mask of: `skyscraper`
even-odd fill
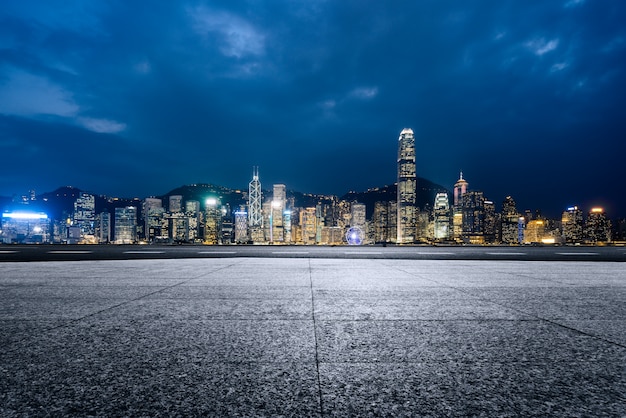
[[[585,235],[585,239],[588,243],[609,242],[611,241],[611,223],[605,213],[603,208],[595,207],[590,210],[587,216],[584,229]]]
[[[455,208],[461,208],[463,203],[463,195],[467,192],[468,186],[468,182],[463,178],[463,174],[464,173],[460,172],[460,177],[457,181],[454,186],[454,200],[453,204]]]
[[[131,244],[136,241],[137,219],[137,209],[133,206],[127,206],[129,207],[115,208],[115,222],[114,226],[115,236],[115,242],[119,244]]]
[[[516,208],[516,202],[511,196],[507,196],[502,203],[502,211],[500,227],[500,241],[505,244],[518,244],[519,242],[518,224],[520,216]]]
[[[263,241],[263,223],[262,200],[261,184],[259,178],[258,167],[253,167],[253,179],[249,184],[248,207],[248,224],[251,241],[257,243]]]
[[[450,212],[448,193],[446,192],[441,192],[436,194],[433,208],[434,218],[434,239],[439,240],[445,240],[449,238]]]
[[[80,228],[81,239],[89,241],[90,239],[94,239],[95,230],[94,226],[95,218],[95,196],[89,193],[81,192],[79,196],[74,203],[74,210],[73,217],[74,225]]]
[[[270,227],[270,242],[281,242],[285,241],[284,230],[285,225],[284,218],[284,214],[286,206],[286,186],[283,184],[273,184],[273,198],[271,202]]]
[[[97,240],[100,243],[109,243],[111,239],[111,214],[105,210],[96,216],[95,228],[96,232]]]
[[[410,129],[406,128],[401,131],[398,141],[398,152],[397,167],[398,171],[397,188],[397,243],[401,244],[406,243],[414,243],[416,235],[416,212],[417,208],[416,183],[416,160],[414,132]]]
[[[470,191],[463,194],[462,205],[462,237],[464,242],[474,244],[484,244],[485,222],[485,199],[483,193],[480,191]]]
[[[162,206],[162,199],[151,197],[144,200],[142,207],[144,222],[144,236],[148,242],[153,242],[156,238],[161,236],[162,233],[161,228],[161,221],[163,216],[164,210]]]
[[[453,193],[453,216],[452,237],[457,241],[461,241],[463,230],[463,196],[467,193],[468,187],[468,182],[463,179],[463,174],[461,171],[459,180],[455,183]]]
[[[583,240],[583,215],[581,210],[576,206],[572,206],[562,213],[561,224],[562,222],[562,235],[566,243],[581,243]]]
[[[183,199],[182,195],[171,195],[173,196],[169,196],[169,204],[168,209],[170,213],[177,213],[182,211],[182,199]]]

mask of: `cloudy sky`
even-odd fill
[[[511,194],[521,207],[559,213],[566,205],[604,204],[617,215],[626,216],[626,199],[621,186],[626,164],[626,2],[621,0],[365,1],[283,0],[213,1],[23,0],[1,2],[0,12],[0,195],[22,194],[32,188],[42,192],[67,184],[97,193],[130,197],[162,194],[182,184],[213,183],[235,188],[246,188],[254,165],[260,166],[261,182],[267,187],[276,182],[303,192],[340,194],[395,182],[397,138],[404,126],[416,131],[418,175],[452,188],[460,169],[472,187],[498,203]]]

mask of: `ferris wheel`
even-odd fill
[[[361,245],[363,242],[363,234],[364,236],[362,229],[356,226],[349,228],[347,232],[346,233],[346,240],[349,246],[350,245]]]

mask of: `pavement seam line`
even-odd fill
[[[238,263],[233,263],[216,269],[209,272],[205,272],[192,278],[159,289],[132,299],[127,300],[112,306],[90,313],[79,318],[70,319],[57,326],[45,330],[42,334],[47,334],[55,330],[68,327],[85,319],[119,307],[129,303],[137,301],[152,295],[157,294],[197,279],[199,278],[231,267]],[[25,337],[19,340],[11,342],[9,345],[13,345],[18,344],[30,338],[31,337]],[[12,352],[18,349],[18,347],[12,348],[8,347],[5,352]]]
[[[309,278],[311,294],[312,320],[313,324],[315,347],[315,361],[317,377],[318,390],[318,394],[320,409],[320,416],[324,417],[323,400],[321,386],[321,382],[319,364],[319,347],[318,342],[317,327],[315,315],[315,302],[313,284],[312,273],[311,260],[309,257],[308,261],[309,271]]]
[[[390,266],[390,267],[408,274],[428,280],[441,286],[452,289],[470,296],[478,300],[496,305],[536,319],[537,320],[551,324],[580,334],[621,348],[626,348],[626,345],[600,336],[594,335],[589,333],[555,321],[532,313],[527,312],[518,308],[513,307],[485,298],[470,291],[464,288],[447,285],[434,279],[426,278],[424,276],[416,274],[398,267]]]

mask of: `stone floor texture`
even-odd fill
[[[621,263],[588,262],[464,261],[233,258],[215,259],[8,263],[0,264],[0,416],[580,416],[626,416],[626,270]]]

